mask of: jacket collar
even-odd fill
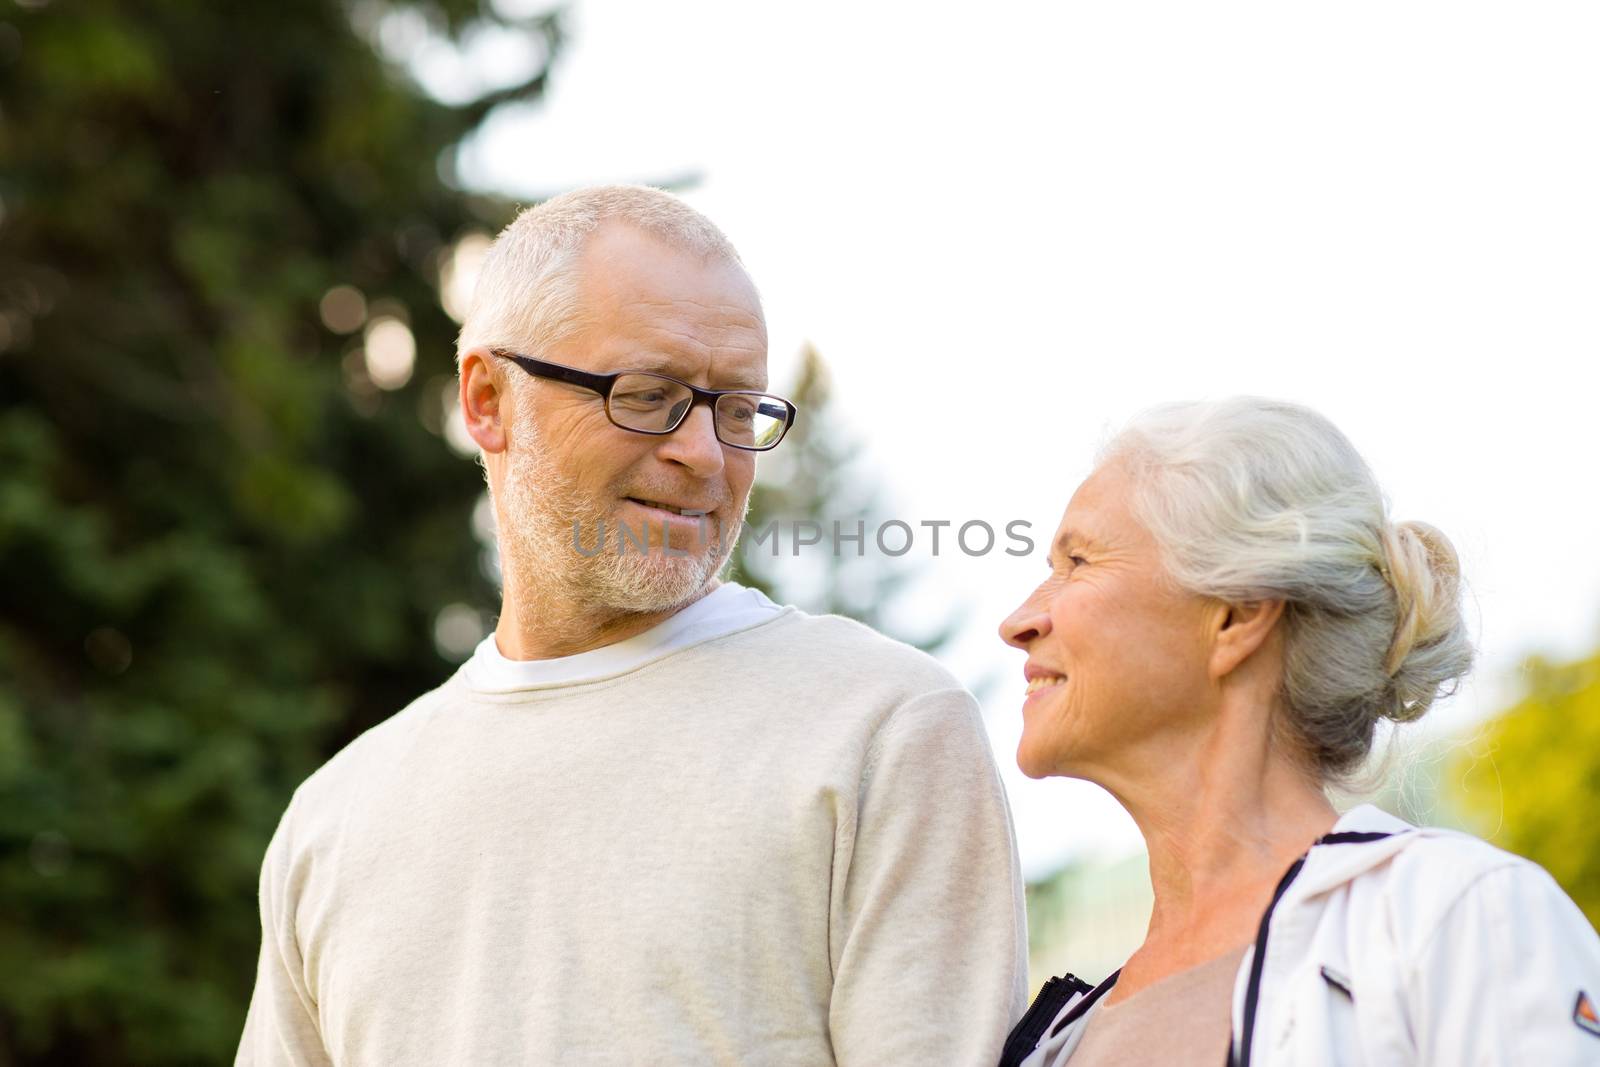
[[[1309,850],[1304,866],[1291,887],[1291,894],[1298,899],[1304,899],[1339,887],[1380,865],[1407,847],[1425,832],[1371,805],[1360,805],[1345,813],[1336,823],[1330,834]],[[1370,840],[1344,835],[1387,834]]]

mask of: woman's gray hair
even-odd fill
[[[1323,781],[1338,781],[1357,769],[1371,751],[1378,719],[1407,722],[1421,717],[1441,693],[1452,692],[1475,658],[1461,608],[1461,579],[1457,553],[1441,531],[1420,522],[1391,523],[1386,500],[1362,456],[1328,419],[1298,404],[1241,396],[1217,402],[1175,404],[1153,409],[1136,417],[1102,449],[1096,465],[1118,464],[1132,476],[1133,512],[1154,536],[1171,578],[1184,590],[1234,604],[1275,598],[1285,601],[1284,670],[1280,693],[1281,723],[1307,766]]]

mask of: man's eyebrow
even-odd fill
[[[691,377],[669,357],[653,353],[643,353],[626,357],[623,361],[626,365],[617,367],[615,372],[651,372],[685,380]],[[710,389],[730,389],[766,391],[759,375],[741,371],[729,373],[724,383],[711,383]]]
[[[680,368],[676,367],[671,357],[650,353],[630,353],[619,360],[614,368],[613,373],[640,371],[682,376]]]

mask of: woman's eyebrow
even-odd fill
[[[1100,545],[1079,531],[1069,529],[1061,532],[1056,539],[1049,554],[1049,558],[1053,560],[1056,554],[1065,552],[1074,545],[1091,550],[1097,549]]]

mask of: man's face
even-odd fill
[[[516,574],[520,589],[549,588],[553,580],[569,598],[623,612],[663,612],[699,595],[727,559],[737,538],[754,476],[755,453],[722,445],[714,436],[710,406],[696,405],[675,432],[662,437],[629,432],[610,423],[599,395],[555,382],[533,379],[507,364],[515,404],[498,498],[502,566]],[[593,372],[653,370],[709,389],[765,389],[767,339],[757,294],[740,266],[687,253],[630,226],[613,223],[596,231],[577,260],[581,327],[564,341],[534,356]],[[576,522],[585,552],[593,551],[601,522],[607,535],[605,550],[586,556],[573,545]],[[676,515],[655,505],[707,512],[699,519]],[[619,526],[650,547],[626,540],[618,554]]]

